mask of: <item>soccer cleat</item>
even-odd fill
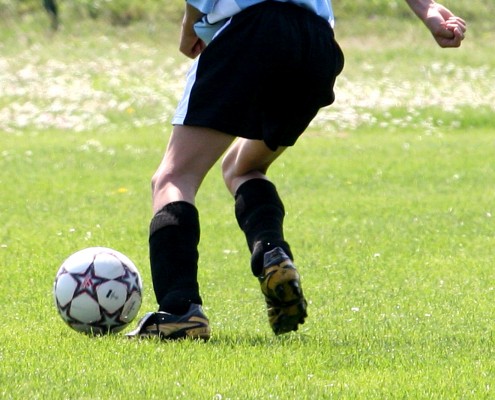
[[[275,334],[277,335],[297,330],[299,324],[303,324],[307,314],[307,303],[303,295],[300,281],[300,277],[291,259],[287,255],[281,247],[277,247],[272,250],[264,254],[264,266],[262,271],[262,275],[258,277],[267,305],[267,309],[269,322]]]
[[[187,313],[183,315],[176,315],[161,311],[157,312],[148,312],[140,321],[136,329],[128,333],[126,336],[131,337],[138,337],[143,338],[158,337],[161,339],[175,340],[188,338],[193,339],[201,339],[207,341],[210,337],[210,331],[209,322],[200,305],[192,303]]]

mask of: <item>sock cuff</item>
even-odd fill
[[[197,208],[192,204],[185,201],[178,201],[176,202],[169,203],[155,214],[150,223],[149,235],[151,236],[158,231],[168,226],[187,226],[192,228],[199,233],[200,228],[199,221],[199,214]]]
[[[237,190],[235,196],[235,211],[238,222],[244,219],[244,215],[251,212],[252,210],[261,205],[274,207],[280,210],[281,214],[285,215],[285,209],[274,184],[266,179],[257,179],[246,180]]]
[[[278,194],[275,185],[270,181],[265,179],[259,178],[256,178],[248,180],[239,186],[235,194],[236,199],[241,196],[245,196],[252,193],[267,192],[273,192]]]

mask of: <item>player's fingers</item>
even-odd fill
[[[446,21],[445,25],[450,28],[452,29],[456,27],[463,32],[464,32],[467,30],[467,26],[466,22],[463,19],[456,17],[454,18],[452,18]]]
[[[451,33],[451,38],[456,40],[457,41],[462,41],[465,37],[466,28],[466,24],[465,21],[460,18],[456,17],[453,17],[448,19],[445,23],[444,28],[450,31]],[[447,36],[443,36],[446,37],[447,39]]]
[[[457,25],[450,25],[446,27],[451,33],[450,35],[451,38],[455,37],[459,37],[463,39],[464,39],[465,35],[465,29]],[[447,35],[443,36],[447,38],[450,37]]]
[[[464,34],[462,34],[456,29],[444,27],[447,28],[436,32],[434,36],[437,42],[440,46],[444,48],[454,47],[460,47],[461,43],[464,38]]]

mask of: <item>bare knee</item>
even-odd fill
[[[153,198],[155,198],[159,192],[163,192],[167,187],[170,183],[174,181],[173,174],[164,170],[163,168],[159,168],[153,175],[151,181],[151,190]]]
[[[153,196],[160,185],[162,180],[161,177],[161,175],[158,170],[153,174],[153,175],[151,179],[151,190]]]
[[[153,210],[156,212],[162,208],[168,203],[180,201],[185,201],[194,204],[197,191],[199,187],[200,181],[197,176],[177,174],[173,172],[162,169],[159,169],[152,177],[151,181]]]

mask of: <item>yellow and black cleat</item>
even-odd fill
[[[267,309],[269,322],[275,334],[277,335],[297,330],[299,324],[303,324],[307,315],[307,303],[304,297],[300,281],[300,276],[295,267],[292,261],[282,248],[276,246],[276,248],[264,254],[264,266],[262,271],[262,275],[258,277],[267,305]]]
[[[176,315],[161,311],[157,312],[148,312],[140,321],[136,329],[128,333],[126,336],[131,337],[149,338],[156,337],[166,340],[191,339],[199,339],[207,341],[210,337],[210,331],[209,322],[200,305],[192,303],[187,313],[183,315]]]

